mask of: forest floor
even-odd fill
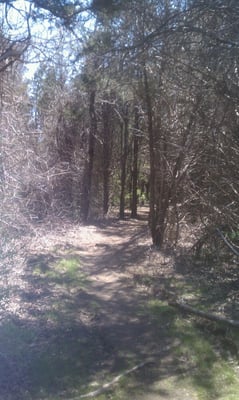
[[[127,219],[123,221],[112,219],[86,226],[63,223],[52,227],[40,226],[24,248],[19,247],[18,256],[1,267],[0,276],[0,400],[79,400],[83,395],[99,390],[99,396],[92,394],[90,398],[118,400],[166,400],[193,399],[206,400],[235,400],[239,398],[239,334],[238,330],[183,314],[167,303],[167,293],[172,292],[193,306],[212,312],[219,312],[239,320],[238,284],[239,280],[238,265],[233,265],[227,271],[215,268],[213,263],[200,263],[187,258],[187,250],[193,243],[184,242],[180,255],[171,250],[160,252],[152,248],[144,211],[139,220]],[[105,391],[102,386],[121,374],[121,379]]]

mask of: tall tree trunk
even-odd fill
[[[157,236],[157,231],[155,201],[155,187],[156,175],[155,166],[156,168],[155,161],[155,141],[153,125],[153,119],[152,102],[151,98],[150,91],[146,66],[144,66],[143,75],[144,82],[145,98],[146,109],[149,141],[150,167],[150,180],[149,184],[150,188],[150,201],[149,224],[151,232],[153,243],[157,245],[157,241],[161,241]]]
[[[128,154],[128,126],[129,122],[128,115],[128,105],[126,105],[124,113],[123,120],[121,136],[121,182],[120,203],[120,208],[119,215],[120,219],[124,219],[125,215],[125,201],[126,179],[127,160]]]
[[[139,145],[139,116],[139,112],[138,107],[135,107],[135,119],[134,123],[133,140],[133,158],[132,179],[132,198],[131,213],[131,217],[133,218],[137,218],[137,209],[138,201],[137,197],[138,179],[138,165]]]
[[[97,120],[95,110],[95,99],[96,91],[92,90],[90,94],[89,108],[90,122],[89,138],[88,147],[88,158],[86,161],[84,179],[83,177],[82,200],[81,212],[83,221],[85,222],[88,220],[90,209],[91,192],[92,178],[93,169],[94,161],[94,156],[95,138],[97,130]]]
[[[160,248],[163,244],[165,237],[165,233],[167,222],[167,216],[170,200],[170,189],[167,180],[167,163],[164,155],[168,152],[166,140],[163,136],[161,125],[161,120],[160,115],[153,115],[153,110],[150,89],[146,67],[144,67],[144,80],[145,98],[148,126],[149,143],[150,163],[150,204],[149,227],[150,225],[152,239],[155,246]]]
[[[103,215],[106,216],[109,210],[109,199],[110,187],[109,189],[110,181],[110,169],[111,159],[112,143],[112,139],[110,126],[111,108],[110,104],[106,102],[107,103],[103,103],[103,108],[102,112],[103,120],[103,172]]]
[[[60,161],[66,165],[68,171],[62,177],[59,181],[59,184],[57,192],[58,194],[58,206],[62,207],[67,215],[72,216],[73,212],[73,176],[72,172],[73,160],[73,155],[75,146],[74,139],[71,133],[66,127],[65,122],[63,115],[64,112],[61,108],[57,123],[56,138],[57,144],[58,154]]]

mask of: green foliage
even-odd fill
[[[238,241],[239,239],[239,229],[235,230],[237,229],[232,229],[231,231],[226,233],[226,235],[230,240],[234,241]]]
[[[50,20],[53,16],[60,19],[63,24],[68,27],[76,22],[77,15],[84,11],[86,7],[79,6],[79,2],[74,0],[64,0],[59,2],[58,0],[32,0],[32,3],[36,6],[35,10],[34,19],[37,20],[46,17],[44,11],[51,13],[48,17]]]
[[[96,13],[97,15],[100,11],[100,13],[104,13],[109,17],[115,16],[116,12],[120,12],[129,1],[127,0],[92,0],[91,7],[92,11]]]

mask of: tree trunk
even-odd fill
[[[120,202],[119,218],[124,220],[125,214],[125,201],[126,179],[127,160],[128,154],[128,126],[129,122],[128,117],[128,105],[126,105],[123,120],[121,136],[121,183]]]
[[[57,194],[58,192],[58,206],[64,209],[64,213],[72,216],[73,210],[73,176],[72,172],[73,160],[73,155],[75,146],[74,139],[70,132],[66,129],[65,121],[63,116],[64,110],[60,110],[60,114],[58,118],[57,129],[56,134],[57,146],[58,154],[60,161],[66,165],[68,170],[59,180]]]
[[[161,236],[159,235],[159,231],[157,231],[156,211],[155,196],[156,167],[155,162],[155,141],[153,125],[153,117],[152,102],[151,98],[150,91],[146,66],[144,66],[143,74],[145,95],[145,99],[147,119],[149,143],[150,167],[150,180],[149,184],[150,188],[150,197],[149,202],[150,206],[149,217],[149,224],[151,232],[152,240],[155,245],[161,245]]]
[[[89,108],[90,122],[89,138],[88,147],[88,158],[86,161],[84,178],[83,179],[82,201],[81,212],[82,216],[82,220],[85,222],[88,220],[90,208],[92,177],[94,161],[94,155],[95,137],[97,130],[97,122],[95,110],[95,90],[92,90],[90,94]]]
[[[138,131],[139,129],[139,112],[138,107],[135,107],[135,119],[134,123],[133,140],[133,158],[132,179],[132,198],[131,213],[131,217],[133,218],[137,218],[137,212],[138,198],[137,194],[138,182],[138,163],[139,143]]]
[[[110,125],[111,107],[109,103],[103,103],[103,108],[102,112],[103,120],[103,161],[102,159],[103,165],[103,215],[106,216],[109,210],[109,199],[110,187],[109,189],[110,181],[110,169],[111,159],[112,143],[112,139]]]
[[[167,179],[167,168],[166,154],[168,154],[167,142],[167,138],[162,136],[163,134],[160,113],[153,115],[153,108],[151,92],[146,67],[144,67],[144,82],[145,98],[148,126],[149,145],[150,163],[150,206],[149,223],[153,243],[156,247],[161,248],[165,239],[165,233],[167,222],[167,215],[170,202],[170,188]]]

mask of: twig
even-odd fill
[[[98,396],[108,390],[114,385],[120,381],[123,377],[143,367],[148,364],[156,362],[156,356],[158,356],[172,348],[170,347],[172,346],[167,346],[159,352],[154,354],[153,356],[147,358],[142,362],[129,369],[118,375],[109,382],[104,384],[99,388],[94,391],[69,399],[70,400],[76,400],[86,398],[92,398],[96,396]]]
[[[239,256],[239,252],[236,250],[234,245],[229,242],[227,238],[223,235],[221,231],[217,228],[216,230],[219,235],[224,242],[231,250],[235,255]]]
[[[147,360],[127,370],[121,374],[117,376],[109,382],[104,384],[98,389],[94,391],[88,393],[84,395],[80,395],[79,398],[79,399],[86,398],[91,398],[99,395],[106,391],[112,386],[117,383],[125,376],[136,370],[141,368],[150,362],[152,362],[152,360],[150,361]]]

